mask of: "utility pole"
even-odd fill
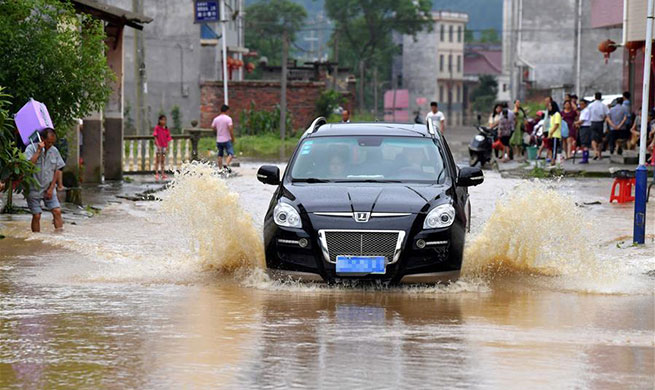
[[[282,40],[283,46],[282,54],[281,77],[280,109],[280,136],[281,140],[285,140],[286,126],[287,94],[287,72],[288,62],[289,40],[288,32],[285,27],[283,31],[283,36]]]
[[[647,192],[647,178],[648,172],[646,166],[646,147],[648,128],[648,119],[650,88],[650,79],[652,59],[653,26],[654,12],[654,0],[648,0],[646,24],[645,52],[644,56],[643,75],[642,103],[640,141],[639,165],[636,171],[635,201],[634,218],[633,242],[637,244],[645,244],[645,239],[646,210]]]
[[[227,21],[225,13],[225,0],[220,0],[220,21],[221,25],[222,41],[222,67],[223,81],[224,103],[226,105],[228,105],[228,80],[227,63],[226,26],[225,26]]]
[[[577,4],[577,11],[575,35],[576,41],[576,56],[575,73],[576,77],[575,81],[576,95],[581,98],[582,93],[581,86],[581,41],[582,31],[581,27],[582,23],[582,0],[576,0]]]
[[[379,119],[378,118],[378,71],[377,67],[374,67],[374,72],[373,76],[374,80],[373,79],[374,89],[374,109],[373,111],[375,120]]]
[[[334,60],[335,64],[334,67],[332,85],[332,89],[336,90],[337,89],[338,67],[338,63],[339,61],[338,56],[339,52],[338,43],[339,34],[338,29],[335,33],[334,38],[334,49],[333,47],[334,55]]]
[[[143,31],[134,29],[134,61],[136,94],[135,92],[136,120],[137,134],[143,135],[148,133],[148,121],[146,109],[147,91],[147,84],[145,62],[145,52],[143,35]],[[134,12],[143,14],[143,0],[132,0],[132,7]]]

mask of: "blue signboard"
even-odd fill
[[[195,18],[195,22],[198,23],[214,22],[219,20],[219,0],[214,0],[204,1],[196,0],[195,3],[195,8],[194,12]]]

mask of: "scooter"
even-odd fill
[[[470,161],[469,159],[470,166],[474,166],[479,162],[482,168],[487,162],[491,161],[494,141],[497,139],[497,131],[481,125],[480,122],[480,116],[478,116],[478,125],[475,126],[478,132],[471,141],[469,145],[469,149]]]

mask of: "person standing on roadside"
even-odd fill
[[[172,139],[170,132],[166,124],[167,120],[166,115],[160,115],[158,119],[158,123],[153,130],[153,134],[156,151],[155,160],[155,180],[159,182],[160,176],[163,181],[167,179],[165,172],[165,161],[169,143]]]
[[[213,119],[211,126],[216,132],[217,136],[216,141],[217,142],[218,156],[217,160],[220,173],[221,172],[231,173],[232,171],[230,165],[234,155],[234,149],[233,144],[235,141],[232,117],[228,116],[229,106],[223,104],[219,115]],[[223,156],[227,153],[226,163],[224,168],[223,161]]]
[[[623,97],[618,97],[615,105],[610,109],[606,119],[606,121],[609,126],[609,144],[610,154],[614,154],[614,151],[617,149],[618,154],[622,154],[622,148],[621,144],[629,135],[629,131],[625,130],[625,125],[628,120],[628,116],[623,105]],[[617,143],[619,144],[617,148]]]
[[[503,146],[503,157],[502,162],[506,162],[510,159],[509,155],[510,151],[510,139],[515,125],[513,112],[504,103],[498,124],[498,132],[499,138]]]
[[[445,133],[446,128],[445,117],[443,113],[438,109],[438,104],[436,101],[430,102],[431,110],[426,116],[426,122],[432,120],[433,123],[441,133]]]
[[[559,108],[556,102],[552,101],[548,104],[550,123],[548,134],[548,138],[551,140],[552,154],[551,161],[551,165],[555,165],[558,158],[558,154],[561,153],[561,141],[562,137],[561,130],[562,117],[559,111]]]
[[[523,108],[521,107],[520,100],[516,99],[514,102],[514,106],[512,111],[514,115],[514,131],[511,136],[509,141],[510,145],[513,150],[513,155],[516,160],[522,156],[523,144],[523,130],[525,127],[526,121],[527,116]]]
[[[580,105],[581,111],[580,110],[579,120],[574,123],[579,127],[578,137],[582,151],[582,160],[579,162],[582,164],[587,164],[589,157],[589,149],[591,146],[592,135],[591,128],[591,119],[590,112],[588,106],[588,102],[584,99],[580,101]]]
[[[56,141],[56,132],[51,128],[46,128],[40,133],[42,141],[37,145],[33,144],[28,145],[25,151],[25,157],[37,167],[37,172],[33,175],[36,182],[36,187],[32,188],[26,196],[27,203],[32,215],[31,228],[33,232],[40,232],[40,221],[42,212],[41,203],[43,202],[46,209],[52,212],[55,230],[60,230],[63,226],[63,222],[60,204],[57,197],[57,193],[55,187],[57,180],[57,171],[65,166],[65,164],[58,150],[54,145]]]
[[[566,159],[570,159],[575,151],[576,147],[577,132],[574,123],[577,118],[577,112],[573,108],[572,102],[568,100],[564,102],[563,111],[561,112],[562,118],[566,123],[569,131],[567,137],[562,136],[562,148]]]
[[[342,112],[342,123],[350,123],[350,113],[348,109],[343,109]]]
[[[592,142],[592,147],[594,151],[594,155],[593,160],[602,159],[601,148],[605,120],[609,112],[608,108],[602,101],[602,92],[596,92],[594,96],[595,100],[588,107],[590,114]]]

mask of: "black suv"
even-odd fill
[[[266,261],[269,274],[277,278],[290,278],[309,281],[376,280],[394,283],[427,283],[455,281],[461,269],[465,235],[469,227],[470,207],[467,187],[483,183],[483,174],[479,168],[456,166],[444,136],[430,124],[358,123],[326,124],[325,118],[317,118],[303,135],[281,179],[279,167],[266,165],[258,169],[257,178],[263,183],[277,186],[264,221],[264,238]]]

